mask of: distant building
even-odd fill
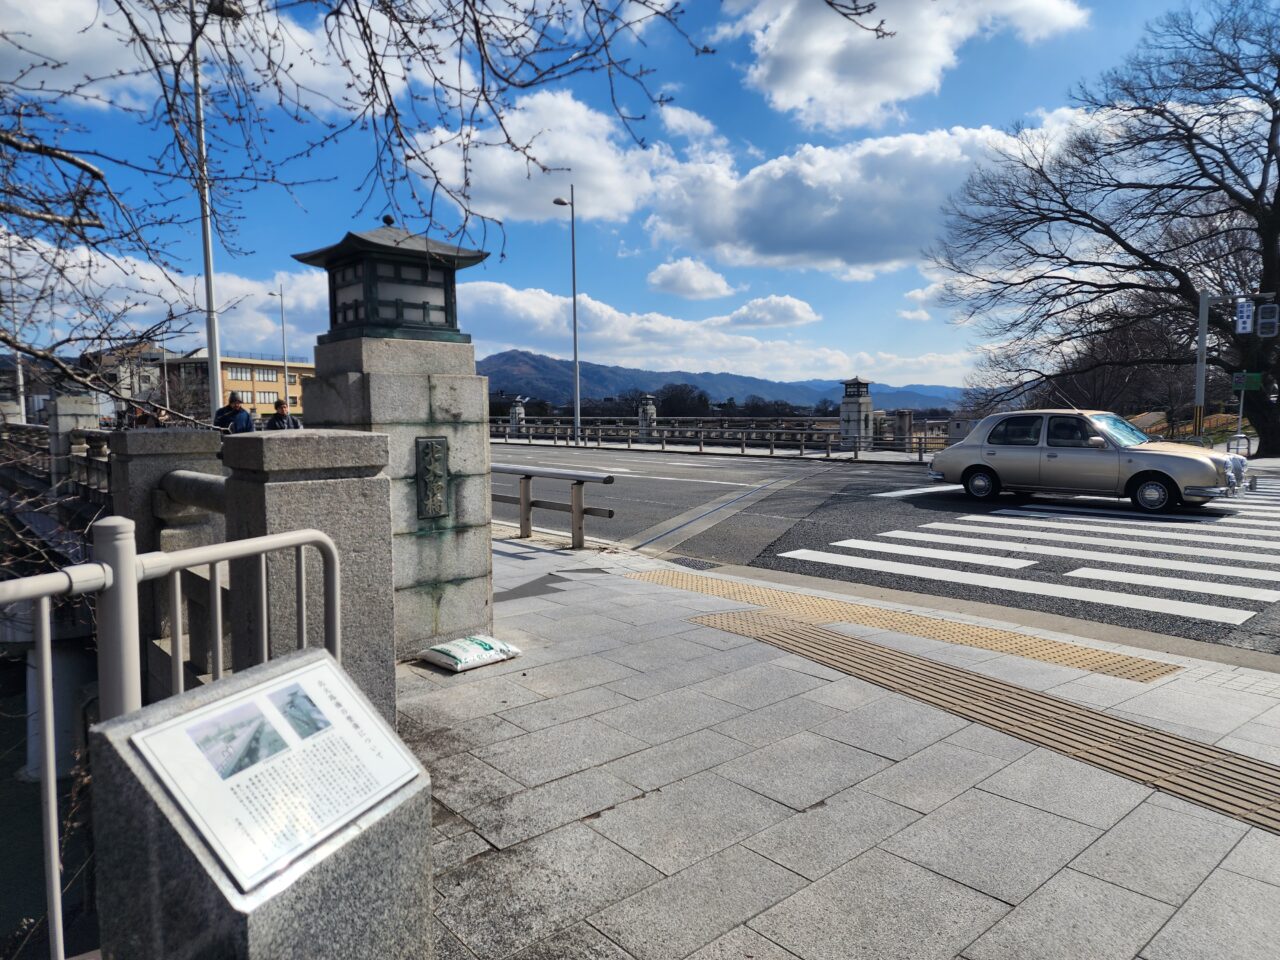
[[[305,416],[302,404],[302,383],[315,375],[315,364],[304,357],[248,353],[224,352],[221,357],[221,394],[223,404],[232,391],[239,394],[246,409],[258,416],[269,417],[274,411],[274,403],[287,394],[291,413],[301,419]],[[171,390],[176,388],[184,396],[201,398],[183,412],[203,414],[208,395],[208,358],[205,349],[169,361]]]

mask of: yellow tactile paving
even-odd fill
[[[852,637],[772,610],[704,614],[689,619],[693,622],[753,638],[1035,744],[1056,751],[1267,830],[1280,834],[1280,767],[1125,720],[1040,692]]]
[[[1178,671],[1179,665],[999,629],[950,621],[939,618],[888,609],[678,571],[663,570],[631,574],[633,578],[689,591],[713,595],[780,612],[792,619],[813,623],[848,623],[1000,652],[1142,682],[1148,682]]]

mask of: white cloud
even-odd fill
[[[652,270],[647,277],[648,285],[655,290],[693,300],[712,299],[731,295],[734,291],[724,276],[714,270],[701,261],[685,257],[678,260],[661,264]]]
[[[930,320],[931,316],[927,310],[920,308],[909,310],[897,310],[897,316],[908,321],[919,322],[925,322]]]
[[[714,321],[690,321],[654,312],[629,313],[580,293],[578,308],[581,357],[591,362],[633,367],[706,371],[726,371],[778,380],[846,377],[854,373],[883,381],[960,383],[972,364],[972,356],[966,352],[906,356],[885,352],[849,353],[801,339],[776,337],[768,339],[741,333]],[[460,327],[475,337],[479,356],[517,347],[559,357],[571,356],[571,299],[539,289],[518,289],[503,283],[481,281],[458,284]]]
[[[754,59],[747,71],[747,83],[764,94],[773,109],[795,114],[806,126],[836,129],[878,124],[901,115],[901,102],[939,89],[944,72],[957,64],[959,48],[978,35],[1011,30],[1026,44],[1085,25],[1089,12],[1076,0],[902,0],[881,6],[874,16],[884,16],[895,37],[877,41],[872,34],[840,20],[821,0],[728,0],[726,7],[731,19],[718,30],[721,37],[748,36]]]
[[[751,300],[727,316],[711,318],[706,323],[718,326],[744,328],[796,327],[818,322],[822,319],[807,302],[787,295],[772,295]]]
[[[440,164],[443,179],[456,190],[469,179],[474,212],[499,219],[539,222],[554,219],[567,219],[567,212],[551,203],[556,196],[568,196],[570,183],[575,186],[578,220],[625,221],[652,195],[655,171],[672,163],[669,149],[662,145],[640,148],[628,139],[616,117],[590,108],[566,90],[545,90],[520,99],[505,117],[506,128],[515,144],[526,144],[541,168],[514,151],[500,137],[479,131],[471,138],[470,171],[463,171],[461,152],[456,144],[444,147],[432,160]],[[446,143],[457,135],[445,129],[433,132],[433,143]]]
[[[849,280],[864,280],[918,261],[920,250],[936,239],[941,205],[993,143],[1008,143],[1008,135],[989,127],[954,129],[866,139],[835,147],[802,145],[793,152],[740,172],[728,157],[670,165],[658,175],[648,226],[654,240],[707,252],[730,265],[820,269]]]
[[[661,110],[660,117],[664,127],[668,134],[691,140],[704,140],[716,136],[716,127],[711,121],[696,112],[675,105],[667,104]]]

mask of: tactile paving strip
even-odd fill
[[[1064,754],[1275,833],[1280,833],[1280,767],[1102,713],[1042,692],[1028,690],[1000,680],[851,637],[771,611],[742,611],[695,616],[691,622],[754,638],[1021,739]]]
[[[633,578],[689,591],[713,595],[786,613],[792,619],[816,623],[851,623],[951,643],[980,648],[1141,682],[1148,682],[1181,670],[1179,665],[989,627],[960,623],[933,617],[809,595],[679,571],[663,570],[632,574]]]

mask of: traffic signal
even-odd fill
[[[1261,338],[1273,338],[1280,334],[1280,305],[1273,303],[1259,305],[1257,312],[1257,335]]]

